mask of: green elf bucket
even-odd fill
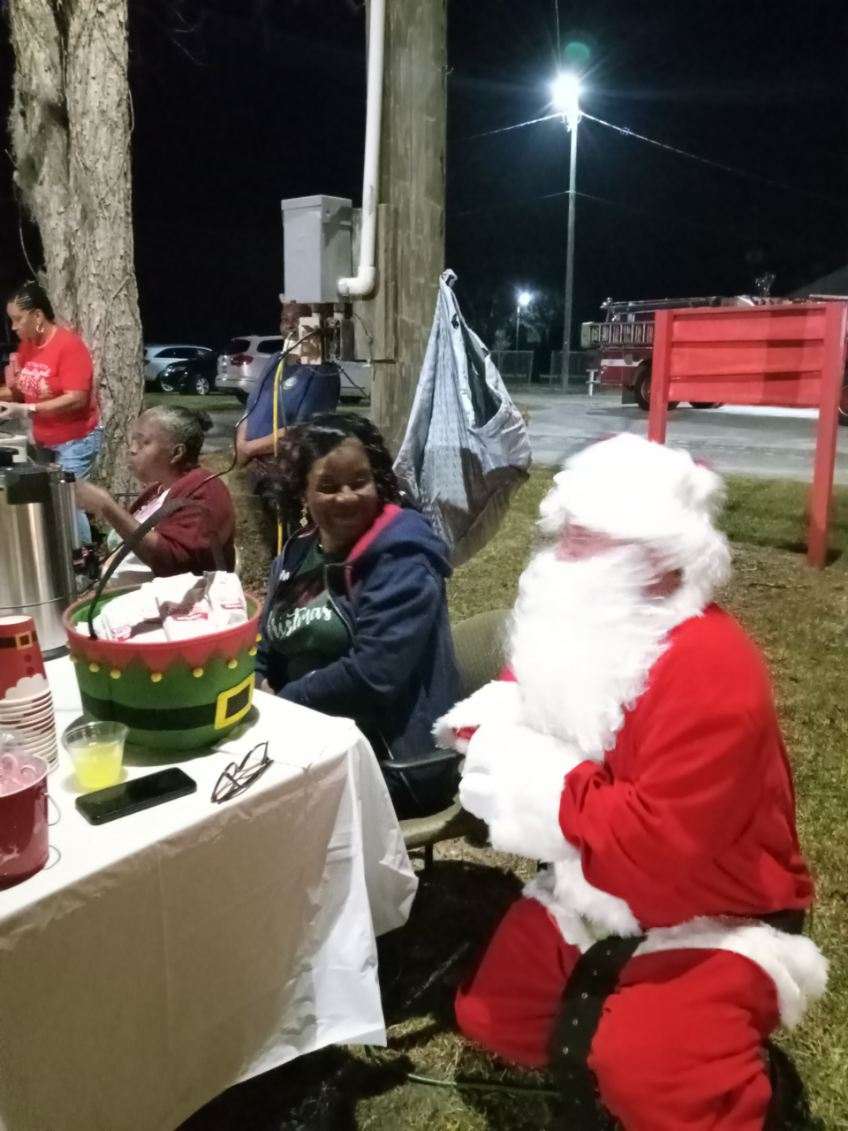
[[[85,713],[94,719],[123,722],[129,729],[128,741],[156,750],[169,751],[195,750],[217,743],[244,719],[252,706],[260,604],[256,598],[246,594],[248,621],[202,637],[172,642],[153,643],[91,639],[87,628],[92,599],[83,599],[69,606],[63,618]],[[107,602],[130,590],[125,588],[108,591],[96,602],[95,616]]]

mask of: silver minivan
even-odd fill
[[[283,347],[283,339],[279,336],[246,335],[231,339],[224,353],[219,355],[216,382],[216,389],[230,392],[244,402],[261,377],[270,357],[279,352]],[[357,361],[339,361],[341,390],[340,400],[369,400],[371,392],[371,367],[367,362]]]
[[[244,402],[259,380],[271,357],[283,348],[283,338],[279,335],[247,335],[236,337],[230,340],[223,353],[219,355],[216,387],[220,390],[231,392]]]

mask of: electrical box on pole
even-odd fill
[[[311,305],[340,302],[337,286],[338,278],[352,274],[352,240],[353,212],[351,199],[324,195],[314,195],[282,200],[284,278],[283,291],[287,299]]]

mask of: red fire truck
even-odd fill
[[[622,388],[622,403],[635,403],[646,412],[649,407],[654,325],[654,315],[657,310],[690,307],[741,306],[762,306],[779,304],[797,300],[758,295],[712,296],[653,300],[619,301],[608,299],[601,306],[605,316],[603,321],[583,323],[581,327],[581,348],[598,353],[595,381],[602,386]],[[848,372],[840,406],[840,424],[848,425]],[[694,408],[718,407],[714,402],[693,403]],[[817,296],[809,297],[818,300],[845,296]],[[670,402],[670,407],[677,407],[677,402]]]

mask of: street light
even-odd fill
[[[562,362],[562,382],[564,389],[568,384],[569,363],[572,331],[573,275],[577,141],[578,124],[581,116],[580,103],[581,84],[579,76],[572,72],[560,72],[551,84],[551,101],[554,108],[562,117],[570,136],[570,154],[566,248],[566,260]]]
[[[569,130],[576,128],[580,115],[579,99],[581,90],[581,85],[579,76],[572,72],[560,72],[551,84],[551,99],[554,109],[566,119]]]
[[[532,294],[524,289],[518,293],[516,301],[516,320],[515,343],[515,350],[518,351],[519,347],[520,321],[521,313],[530,303],[532,299]]]

